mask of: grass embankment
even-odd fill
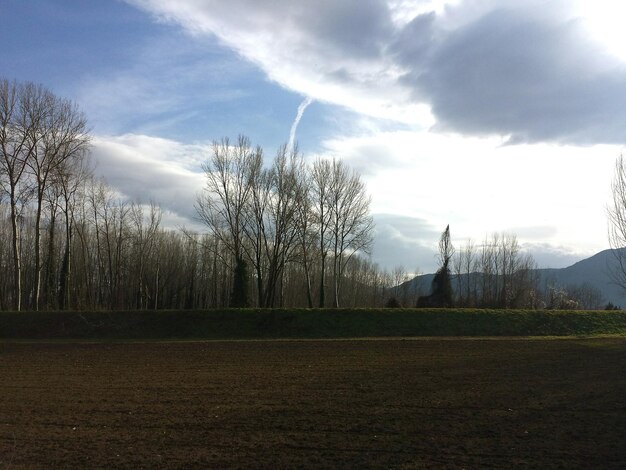
[[[433,336],[565,336],[626,334],[626,311],[559,311],[443,309],[225,309],[221,310],[189,311],[44,312],[0,312],[0,339],[24,339],[43,340],[47,339],[112,340],[200,339],[338,338]]]

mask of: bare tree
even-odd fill
[[[247,294],[246,263],[244,257],[243,237],[246,221],[246,212],[253,187],[252,182],[255,171],[262,159],[262,151],[259,147],[253,149],[248,138],[240,136],[236,144],[232,146],[227,138],[213,143],[211,159],[202,166],[205,172],[207,184],[204,192],[197,197],[195,207],[199,218],[231,253],[234,259],[235,268],[233,275],[232,306],[246,306],[248,302]]]
[[[536,264],[531,255],[523,252],[515,235],[495,233],[486,237],[474,262],[465,261],[465,268],[474,271],[467,276],[471,287],[466,291],[469,295],[466,299],[468,303],[483,307],[504,308],[536,307],[538,299],[538,275],[536,271]]]
[[[319,308],[325,308],[326,269],[326,261],[330,246],[331,238],[329,232],[332,214],[328,202],[332,173],[332,166],[328,160],[318,159],[313,163],[311,175],[311,193],[313,222],[316,230],[320,260]]]
[[[131,203],[130,210],[130,216],[132,228],[134,249],[135,253],[137,291],[136,292],[136,308],[143,309],[147,308],[146,298],[148,289],[145,277],[145,265],[147,260],[151,257],[154,247],[162,216],[161,209],[152,201],[149,207],[149,214],[145,217],[143,205],[136,203]]]
[[[317,233],[315,229],[315,221],[313,217],[313,205],[311,177],[311,172],[303,164],[297,168],[297,177],[299,190],[297,194],[298,198],[296,209],[296,231],[299,248],[298,260],[303,266],[307,303],[308,308],[313,308],[312,281],[312,256],[317,244]]]
[[[356,253],[369,253],[373,240],[372,232],[374,227],[373,220],[369,213],[370,199],[366,192],[364,183],[356,172],[350,172],[346,165],[340,160],[333,160],[331,166],[332,171],[327,201],[330,209],[330,228],[332,235],[334,295],[333,300],[335,308],[339,307],[341,287],[345,266]]]
[[[472,302],[472,292],[475,291],[475,280],[476,276],[473,275],[476,268],[475,251],[474,244],[470,238],[465,245],[457,253],[454,259],[454,271],[457,283],[458,306],[471,306]]]
[[[293,259],[297,239],[298,205],[302,199],[300,195],[302,190],[301,186],[304,182],[299,177],[300,169],[303,164],[302,159],[294,148],[288,156],[286,146],[282,146],[278,152],[268,176],[270,181],[271,193],[268,206],[269,231],[265,232],[266,237],[264,244],[268,263],[266,287],[262,305],[268,307],[275,307],[278,285],[283,275],[286,264]]]
[[[399,302],[401,306],[409,306],[409,290],[410,286],[409,282],[411,278],[403,266],[399,265],[394,267],[392,271],[391,275],[393,279],[393,284],[395,293],[395,297]]]
[[[99,181],[93,183],[88,190],[88,196],[95,240],[95,258],[92,262],[96,264],[97,270],[95,292],[95,302],[99,305],[104,305],[111,309],[120,307],[122,301],[122,295],[123,281],[126,281],[126,274],[127,270],[123,268],[128,255],[129,229],[129,207],[127,202],[119,199],[114,191],[103,182]]]
[[[61,207],[64,218],[65,239],[61,269],[59,277],[59,288],[58,296],[60,309],[65,309],[70,307],[70,299],[72,263],[72,251],[74,231],[75,213],[79,191],[84,182],[91,179],[91,169],[85,159],[85,155],[77,152],[73,157],[66,159],[56,168],[53,186],[57,188],[62,200]]]
[[[33,292],[33,305],[35,310],[39,310],[39,304],[41,281],[41,240],[40,229],[44,198],[47,187],[56,170],[67,160],[81,156],[87,149],[89,142],[86,117],[71,101],[56,97],[49,90],[41,89],[37,94],[38,101],[32,104],[33,120],[41,118],[40,125],[31,129],[30,135],[32,150],[32,155],[27,161],[27,165],[33,178],[36,201],[35,218],[35,276]]]
[[[20,311],[22,306],[22,278],[20,225],[18,219],[20,204],[26,199],[30,189],[25,182],[26,170],[36,145],[38,133],[44,116],[43,97],[44,93],[43,89],[32,84],[20,84],[3,79],[0,83],[0,174],[2,185],[2,189],[8,196],[10,207],[10,215],[12,231],[14,299],[13,303],[15,310]]]
[[[20,202],[24,203],[31,191],[35,196],[36,202],[34,214],[34,279],[31,297],[33,307],[38,310],[41,286],[42,253],[40,228],[47,187],[57,168],[66,160],[84,152],[88,144],[88,139],[85,116],[70,101],[58,98],[45,88],[31,83],[20,84],[2,79],[0,86],[0,168],[3,190],[8,194],[11,208],[11,215],[13,250],[14,304],[17,311],[22,308],[22,274],[20,238],[18,218]]]
[[[612,193],[612,200],[610,205],[607,210],[609,223],[608,232],[609,243],[616,261],[616,267],[611,269],[609,273],[616,284],[626,291],[626,162],[623,155],[619,155],[615,165],[615,172],[611,187]]]

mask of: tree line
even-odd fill
[[[213,143],[204,166],[206,185],[195,201],[196,218],[207,228],[202,233],[162,226],[163,210],[155,203],[128,200],[93,175],[89,159],[90,136],[86,118],[75,104],[38,85],[0,80],[0,221],[0,310],[199,309],[229,307],[376,307],[387,306],[535,307],[554,305],[572,297],[554,289],[551,304],[536,282],[533,257],[523,253],[514,236],[496,234],[479,246],[469,243],[456,253],[447,227],[440,241],[440,267],[432,285],[408,284],[402,267],[386,272],[370,261],[374,227],[366,187],[359,174],[338,159],[317,159],[308,164],[296,148],[281,147],[270,160],[243,135],[234,141],[225,138]]]
[[[231,304],[235,306],[248,306],[252,301],[247,292],[249,265],[254,280],[256,304],[261,307],[275,307],[282,293],[286,268],[291,264],[297,264],[302,271],[308,307],[340,307],[346,274],[353,259],[370,251],[373,240],[373,221],[369,212],[370,200],[360,176],[339,160],[317,159],[308,167],[297,150],[281,146],[269,167],[264,166],[263,149],[252,146],[246,137],[241,136],[233,145],[227,138],[213,144],[211,157],[204,166],[207,184],[204,192],[197,198],[196,211],[211,233],[225,248],[234,265],[233,286]],[[328,303],[327,290],[332,297]]]
[[[361,306],[381,304],[389,280],[362,255],[369,252],[372,242],[373,221],[369,211],[370,200],[360,176],[339,160],[318,160],[308,166],[296,149],[280,148],[270,165],[266,163],[261,147],[253,147],[243,135],[233,144],[227,139],[214,143],[205,167],[207,185],[195,204],[198,217],[209,230],[204,234],[162,228],[162,211],[157,205],[125,200],[104,182],[94,178],[89,165],[89,133],[85,116],[71,101],[60,98],[41,86],[4,80],[0,82],[0,213],[2,217],[0,249],[0,309],[22,310],[59,309],[197,308],[236,306]]]
[[[41,283],[38,306],[40,310],[70,309],[76,310],[127,309],[201,309],[233,306],[234,288],[237,278],[237,260],[231,253],[232,240],[222,234],[202,233],[169,229],[162,226],[162,210],[158,205],[127,201],[104,182],[88,174],[76,179],[77,184],[67,207],[64,200],[51,199],[43,205],[41,229]],[[245,304],[251,307],[267,305],[265,298],[275,307],[310,306],[311,298],[317,307],[321,291],[331,292],[329,306],[334,304],[335,281],[333,271],[341,272],[342,278],[338,288],[340,305],[352,307],[383,306],[391,286],[392,278],[364,257],[349,253],[334,266],[334,252],[327,255],[325,274],[320,273],[322,262],[311,240],[306,239],[308,252],[304,256],[301,246],[291,246],[274,250],[268,239],[257,238],[259,244],[253,246],[248,239],[243,240],[243,259],[253,267],[241,276],[250,295]],[[22,309],[36,310],[35,208],[32,204],[19,207],[18,215],[21,273]],[[17,293],[13,279],[13,259],[10,224],[1,224],[0,233],[0,310],[17,310]],[[10,220],[10,206],[4,201],[0,206],[1,220]],[[273,229],[266,227],[263,237],[276,236]],[[259,255],[259,262],[248,259],[248,254]],[[258,272],[262,275],[261,283],[256,277]]]
[[[548,278],[542,279],[536,263],[531,254],[523,251],[515,235],[504,233],[494,233],[486,236],[482,243],[476,244],[470,239],[456,251],[451,241],[449,225],[441,235],[439,246],[439,268],[428,285],[423,285],[418,278],[410,280],[401,269],[393,271],[397,286],[390,302],[390,306],[444,307],[513,309],[518,308],[541,309],[599,309],[605,306],[603,295],[599,289],[587,283],[566,285],[558,285]]]

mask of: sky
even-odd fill
[[[211,141],[245,134],[271,158],[280,145],[295,140],[306,159],[339,157],[360,173],[371,196],[376,230],[372,260],[385,268],[403,267],[408,272],[434,272],[438,237],[448,224],[457,247],[471,239],[479,245],[489,232],[515,233],[524,250],[532,253],[540,267],[564,267],[608,247],[606,215],[615,160],[624,151],[626,133],[626,3],[609,0],[271,0],[0,0],[0,77],[43,84],[58,95],[74,100],[89,118],[96,172],[125,197],[161,204],[168,227],[194,226],[194,200],[205,184],[201,164],[209,157]]]

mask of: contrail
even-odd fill
[[[287,149],[290,151],[294,149],[296,130],[305,110],[314,100],[310,97],[306,97],[302,103],[298,106],[297,113],[296,117],[291,127]]]

